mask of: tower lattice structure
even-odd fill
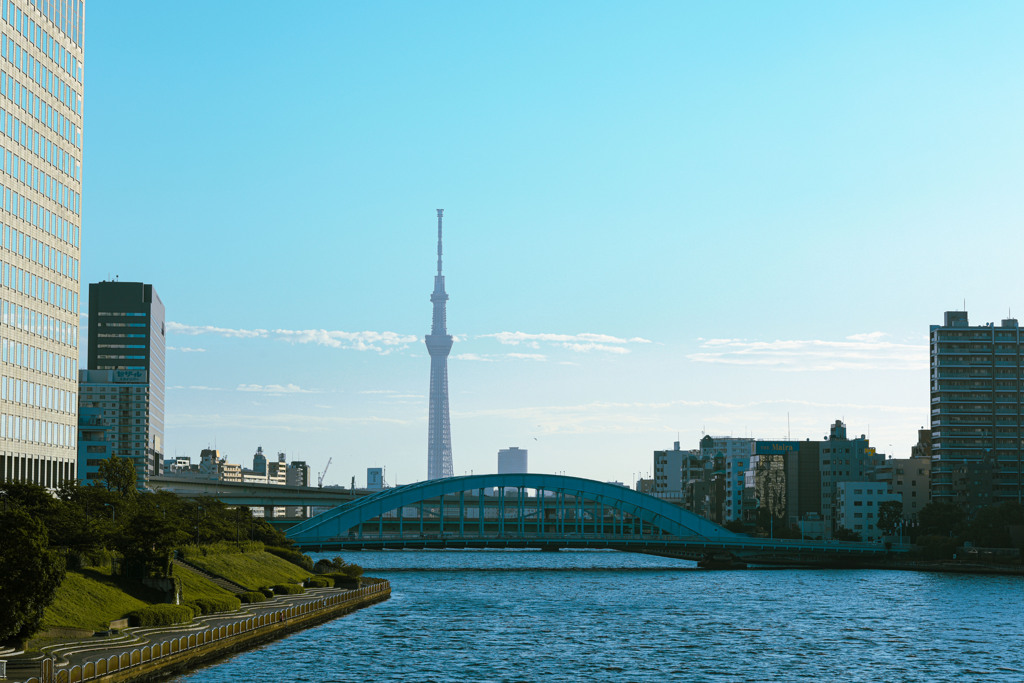
[[[438,231],[437,260],[437,272],[431,297],[433,312],[431,331],[424,339],[431,359],[429,413],[428,452],[428,480],[453,476],[448,391],[447,359],[454,340],[446,331],[446,303],[449,297],[445,291],[442,270],[442,227],[443,209],[437,209]]]

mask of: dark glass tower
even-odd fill
[[[135,282],[100,282],[89,285],[88,371],[111,371],[109,381],[118,384],[144,384],[148,389],[148,408],[139,415],[125,415],[121,405],[116,412],[117,429],[133,436],[145,434],[144,456],[137,452],[138,448],[115,454],[132,456],[147,476],[161,475],[164,449],[165,342],[165,312],[163,304],[152,285]],[[127,438],[120,448],[128,449]],[[83,385],[83,400],[88,393]]]
[[[442,225],[443,209],[437,209],[438,225],[437,274],[431,299],[433,310],[431,333],[424,338],[431,360],[429,407],[428,460],[428,480],[453,476],[448,393],[447,359],[454,340],[446,331],[446,304],[448,297],[445,291],[442,270]]]

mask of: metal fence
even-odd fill
[[[274,627],[286,622],[348,603],[353,603],[390,591],[389,581],[383,580],[366,587],[336,595],[321,598],[302,604],[257,616],[247,617],[234,622],[125,651],[79,665],[60,666],[57,659],[52,657],[42,660],[39,676],[25,679],[24,683],[79,683],[96,679],[186,652],[205,648],[226,639]],[[0,668],[0,679],[4,674]]]

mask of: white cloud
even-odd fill
[[[293,384],[282,385],[276,384],[261,385],[255,384],[241,384],[236,387],[236,391],[262,393],[278,395],[285,394],[299,394],[320,393],[312,390],[303,389],[297,385]]]
[[[503,360],[523,360],[544,361],[548,359],[544,354],[534,353],[522,353],[490,354],[465,353],[461,354],[456,354],[453,358],[458,360],[482,362],[493,362]]]
[[[196,336],[209,334],[229,338],[258,338],[267,336],[267,330],[263,329],[254,329],[252,330],[225,328],[208,325],[199,326],[182,324],[177,322],[169,321],[166,325],[167,332],[173,334],[179,334]]]
[[[635,344],[647,344],[651,341],[637,336],[627,339],[604,334],[592,333],[568,334],[544,333],[500,332],[492,334],[481,335],[481,338],[492,338],[505,345],[522,345],[535,349],[540,349],[542,344],[548,344],[576,352],[584,353],[592,351],[598,351],[616,354],[625,354],[630,352],[626,345]]]
[[[171,351],[176,351],[184,353],[201,353],[207,350],[203,348],[183,347],[166,346],[166,350]]]
[[[176,428],[186,427],[207,429],[242,428],[254,431],[264,431],[272,434],[276,432],[334,432],[340,425],[363,424],[407,425],[415,423],[421,420],[406,420],[372,415],[362,416],[318,416],[307,414],[233,414],[203,413],[197,414],[176,413],[168,415],[168,424]]]
[[[167,329],[170,334],[175,334],[195,336],[208,335],[237,339],[267,339],[288,342],[294,344],[310,344],[332,348],[376,351],[383,354],[419,341],[419,336],[385,331],[381,332],[372,331],[350,332],[338,330],[315,329],[293,330],[277,328],[273,330],[259,328],[251,329],[226,328],[207,325],[190,325],[174,322],[167,322]]]
[[[927,345],[905,344],[883,341],[884,333],[875,332],[848,336],[845,341],[815,340],[796,340],[754,341],[742,339],[712,339],[703,341],[700,346],[701,351],[688,355],[689,359],[698,362],[751,366],[761,366],[784,371],[826,371],[842,369],[922,370],[929,366]]]

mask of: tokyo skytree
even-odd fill
[[[446,331],[446,303],[448,296],[445,291],[442,270],[442,223],[443,209],[437,209],[438,228],[437,271],[434,282],[434,289],[430,297],[433,307],[431,333],[424,338],[431,359],[430,380],[428,451],[428,479],[436,479],[453,476],[453,471],[448,394],[447,358],[454,340]]]

